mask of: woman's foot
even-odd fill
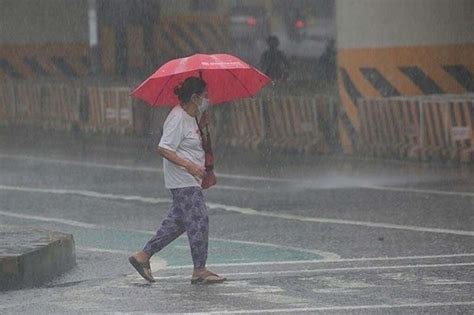
[[[202,269],[195,269],[192,276],[191,283],[192,284],[215,284],[225,282],[226,278],[218,276],[218,275],[204,268]]]
[[[150,256],[145,253],[143,251],[139,252],[138,252],[128,258],[130,263],[141,276],[146,280],[150,282],[155,282],[155,280],[152,275],[150,264],[149,262]]]

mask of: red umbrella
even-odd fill
[[[172,60],[163,65],[132,92],[133,96],[142,100],[153,106],[160,106],[175,105],[179,103],[178,97],[174,94],[174,88],[185,79],[190,76],[200,77],[207,83],[208,95],[211,104],[217,104],[243,98],[255,96],[262,87],[271,81],[271,79],[255,68],[251,66],[234,56],[226,54],[196,54],[191,56]]]

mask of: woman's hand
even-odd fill
[[[185,168],[191,175],[198,179],[202,179],[204,177],[205,173],[205,168],[197,165],[196,164],[189,161],[190,162],[186,163]]]

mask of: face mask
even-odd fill
[[[198,105],[198,110],[201,114],[208,109],[210,104],[209,105],[209,100],[206,98],[202,98],[202,100],[199,106]]]

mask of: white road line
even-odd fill
[[[226,310],[207,312],[184,313],[187,314],[201,315],[208,314],[241,314],[276,313],[310,312],[323,311],[345,311],[366,310],[389,309],[412,308],[425,308],[444,307],[467,306],[474,305],[474,301],[465,301],[467,302],[425,303],[395,304],[359,305],[335,306],[316,307],[298,308],[263,309],[257,310],[242,310],[230,311]]]
[[[71,165],[87,167],[98,168],[102,168],[115,170],[138,171],[156,173],[163,173],[163,170],[161,168],[132,166],[128,166],[115,164],[114,165],[91,162],[87,162],[70,160],[55,159],[21,155],[5,154],[0,153],[0,158],[4,158],[22,160],[26,160],[49,163],[53,163],[65,165]],[[281,182],[300,183],[301,181],[297,179],[293,179],[277,178],[256,176],[244,175],[229,174],[221,173],[216,173],[217,176],[222,178],[237,179],[259,181]]]
[[[212,187],[212,189],[229,190],[246,191],[252,191],[254,192],[260,189],[258,188],[254,188],[242,187],[226,185],[216,184],[216,185]],[[217,176],[219,176],[218,174]]]
[[[22,214],[2,211],[0,211],[0,215],[17,218],[22,219],[33,220],[45,222],[52,222],[57,223],[84,228],[100,229],[101,227],[97,225],[65,219],[57,218],[50,218],[31,215]]]
[[[443,286],[460,285],[470,285],[474,284],[474,282],[470,281],[448,281],[444,282],[443,281],[439,282],[430,282],[424,283],[424,286]]]
[[[272,247],[280,249],[284,249],[301,252],[314,254],[323,257],[324,260],[333,260],[340,259],[340,256],[334,253],[319,250],[315,250],[299,248],[288,246],[273,244],[250,241],[233,240],[216,238],[210,238],[217,241],[221,241],[230,242],[241,244],[257,246],[261,246]]]
[[[438,190],[424,189],[406,188],[394,187],[378,186],[369,185],[365,185],[360,187],[374,190],[389,191],[405,192],[410,193],[436,194],[440,195],[457,196],[470,197],[474,197],[474,193],[467,192],[445,191]]]
[[[134,201],[138,201],[146,203],[151,203],[155,204],[160,203],[171,203],[173,199],[167,198],[156,198],[137,196],[130,195],[126,195],[108,194],[85,190],[56,189],[49,189],[26,187],[16,186],[12,186],[0,185],[0,190],[21,191],[26,192],[41,193],[64,194],[76,195],[95,198],[100,198],[117,200]]]
[[[219,209],[227,211],[236,212],[242,214],[297,221],[305,222],[320,223],[343,225],[349,225],[380,228],[412,231],[419,232],[426,232],[444,234],[449,234],[467,236],[474,236],[474,231],[434,228],[406,225],[402,225],[387,223],[383,223],[364,221],[358,221],[335,219],[315,217],[307,217],[289,214],[255,210],[255,209],[227,205],[218,203],[206,202],[207,206],[211,209]],[[5,190],[46,193],[69,194],[74,194],[83,195],[88,197],[105,198],[109,198],[117,200],[138,201],[148,203],[170,203],[172,199],[160,198],[153,198],[137,196],[104,194],[91,191],[76,190],[47,189],[13,186],[0,185],[0,190]]]
[[[435,268],[454,268],[459,267],[474,266],[474,262],[470,263],[462,263],[440,264],[414,264],[404,265],[382,266],[356,267],[327,268],[315,269],[287,270],[281,270],[277,272],[273,271],[246,272],[228,273],[223,273],[221,274],[228,277],[249,276],[256,276],[271,275],[274,277],[284,274],[288,275],[295,274],[312,273],[324,273],[343,272],[358,271],[381,270],[391,270],[412,269]],[[185,276],[181,275],[176,275],[172,276],[158,277],[157,279],[165,280],[166,279],[181,279]]]
[[[254,266],[277,265],[294,265],[305,264],[303,265],[312,264],[339,263],[354,262],[388,261],[405,260],[425,260],[447,258],[451,258],[474,257],[474,253],[466,253],[464,254],[440,255],[409,256],[381,257],[372,257],[352,258],[348,258],[309,260],[287,261],[273,261],[255,262],[233,263],[211,264],[208,266],[217,267],[229,267]],[[185,265],[183,266],[170,266],[166,269],[185,269],[193,267],[193,265]]]
[[[53,163],[67,165],[71,165],[87,167],[102,168],[115,170],[138,171],[156,173],[160,173],[164,172],[161,168],[119,165],[117,164],[114,165],[90,162],[45,158],[31,156],[8,154],[0,154],[0,158],[4,158],[22,160],[28,160],[47,163]],[[396,187],[369,185],[365,185],[357,185],[351,188],[361,188],[379,190],[404,192],[413,193],[433,194],[455,196],[474,197],[474,193],[423,189],[416,189]],[[258,176],[242,175],[219,173],[217,175],[222,178],[237,179],[253,181],[262,181],[286,183],[298,184],[300,185],[307,181],[294,178],[277,178]],[[232,186],[225,186],[217,184],[213,189],[241,190],[248,191],[256,190],[251,188]]]
[[[92,252],[103,253],[107,253],[125,255],[130,255],[131,253],[130,251],[126,251],[113,249],[101,248],[91,247],[87,247],[77,246],[76,248],[80,250]]]
[[[128,257],[132,254],[130,251],[126,251],[113,249],[102,248],[90,247],[84,247],[78,246],[77,249],[84,251],[99,253],[105,253],[125,255]],[[150,264],[151,264],[153,269],[156,270],[161,270],[166,269],[167,265],[167,262],[163,258],[156,256],[150,260]]]
[[[89,162],[69,160],[56,159],[48,158],[44,158],[32,156],[5,154],[0,154],[0,158],[8,159],[25,160],[40,162],[66,165],[70,165],[95,168],[100,168],[116,170],[139,171],[157,173],[163,173],[162,169],[151,167],[147,167],[129,166],[114,164],[116,165],[98,163],[94,162]]]
[[[345,225],[352,225],[359,226],[380,228],[412,231],[419,232],[426,232],[444,234],[450,234],[468,236],[474,236],[474,231],[433,228],[416,226],[406,225],[402,225],[387,223],[382,223],[366,221],[358,221],[312,217],[307,217],[289,214],[263,211],[259,211],[251,208],[245,208],[213,203],[207,203],[209,208],[214,209],[223,209],[223,210],[236,212],[247,215],[251,215],[275,218],[305,222],[322,223]]]
[[[105,230],[115,230],[127,232],[133,232],[152,235],[156,232],[143,230],[133,229],[122,229],[104,226],[105,225],[100,225],[82,222],[80,221],[64,219],[60,218],[39,216],[24,214],[10,212],[4,211],[0,211],[0,216],[4,216],[22,219],[38,221],[43,222],[48,222],[57,223],[70,226],[89,229]]]

